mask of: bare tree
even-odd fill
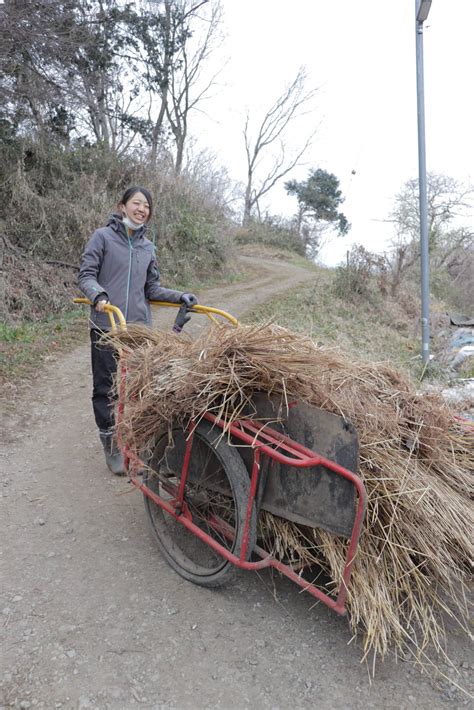
[[[76,12],[77,21],[71,31],[72,50],[71,59],[72,70],[68,77],[68,96],[76,114],[78,127],[93,135],[98,143],[118,154],[125,154],[137,135],[146,131],[147,121],[141,117],[143,106],[139,99],[139,82],[136,75],[136,63],[130,60],[130,49],[138,44],[132,31],[137,21],[137,13],[129,6],[121,6],[118,0],[96,0],[91,3],[78,1]]]
[[[172,41],[173,14],[175,7],[173,0],[147,0],[143,5],[144,10],[140,12],[135,28],[135,35],[140,43],[137,54],[133,59],[141,62],[144,67],[144,74],[148,95],[148,122],[151,127],[150,144],[150,162],[155,166],[157,158],[159,146],[164,137],[170,78],[178,47]]]
[[[247,225],[250,220],[252,210],[257,207],[260,199],[273,188],[276,183],[293,169],[299,162],[311,143],[314,131],[307,139],[301,147],[289,157],[286,155],[284,139],[286,130],[291,122],[306,112],[310,111],[310,103],[315,94],[315,90],[305,91],[306,75],[304,68],[300,68],[294,80],[285,90],[266,113],[257,130],[255,141],[251,139],[250,117],[247,113],[244,129],[244,137],[247,161],[247,182],[245,191],[243,225]],[[277,154],[273,157],[273,161],[265,176],[257,182],[257,172],[263,156],[277,147]]]
[[[427,179],[428,207],[428,233],[431,265],[437,268],[449,263],[451,256],[472,248],[473,231],[462,226],[453,226],[453,224],[466,217],[468,212],[472,210],[471,200],[473,193],[472,188],[464,186],[449,176],[428,172]],[[395,204],[389,220],[395,224],[396,236],[392,243],[391,268],[391,293],[395,295],[406,273],[420,259],[419,205],[418,180],[408,180],[400,193],[395,198]]]
[[[1,113],[15,129],[56,136],[67,143],[70,134],[96,143],[117,154],[124,154],[137,139],[145,141],[151,148],[151,163],[156,164],[159,147],[171,138],[176,147],[173,157],[177,173],[182,169],[190,112],[197,108],[216,78],[205,77],[207,61],[217,42],[221,15],[219,0],[144,0],[138,3],[126,3],[121,0],[37,0],[33,3],[5,0],[0,6],[0,29],[2,73],[0,89],[3,99]]]
[[[181,0],[182,14],[172,28],[173,39],[177,36],[184,39],[179,43],[178,60],[174,65],[171,73],[169,89],[169,98],[166,108],[167,117],[174,137],[176,148],[175,169],[177,173],[181,172],[183,165],[185,143],[188,135],[189,116],[209,91],[215,81],[218,72],[204,79],[203,74],[209,58],[219,41],[219,31],[222,15],[220,2],[213,2],[210,6],[210,13],[206,16],[200,16],[198,12],[209,0],[194,3],[187,0]],[[204,31],[199,35],[194,28],[197,20],[204,24]]]
[[[52,135],[67,142],[70,134],[91,139],[116,152],[125,152],[137,133],[143,129],[144,120],[139,117],[140,109],[137,100],[137,81],[123,57],[125,49],[135,40],[129,30],[137,14],[128,6],[122,7],[118,0],[62,0],[56,3],[49,0],[36,0],[32,3],[7,0],[0,8],[2,51],[2,78],[3,110],[10,118],[16,129],[25,132]]]
[[[183,166],[185,144],[188,136],[189,115],[203,99],[213,84],[216,76],[204,77],[209,58],[218,43],[222,12],[219,0],[148,0],[143,3],[144,9],[137,24],[137,33],[144,51],[141,60],[145,68],[145,76],[149,98],[149,120],[152,125],[151,140],[151,162],[156,163],[159,145],[166,139],[166,130],[170,130],[175,146],[175,169],[178,174]]]
[[[471,202],[474,189],[462,185],[450,176],[430,172],[427,176],[428,190],[428,231],[430,246],[434,247],[453,219],[461,217],[472,207]],[[395,198],[395,205],[389,219],[397,225],[400,237],[407,241],[418,241],[419,235],[419,186],[417,178],[406,182],[400,193]]]
[[[63,69],[69,46],[68,30],[74,17],[75,6],[73,1],[67,0],[63,2],[53,3],[39,0],[33,4],[6,0],[0,6],[0,54],[1,60],[0,87],[2,114],[10,120],[15,129],[21,132],[43,132],[54,109],[63,102],[63,88],[62,83]]]

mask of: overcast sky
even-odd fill
[[[337,174],[346,200],[342,208],[353,227],[348,237],[332,241],[323,254],[326,264],[340,261],[352,243],[357,242],[374,251],[382,251],[392,232],[386,221],[393,198],[405,181],[418,176],[414,0],[223,0],[226,39],[221,51],[213,60],[216,65],[228,58],[212,97],[205,107],[210,118],[201,117],[198,122],[200,144],[210,146],[235,180],[245,181],[245,157],[242,133],[247,108],[256,124],[301,67],[306,65],[310,79],[308,85],[318,87],[315,113],[296,126],[288,139],[289,149],[314,128],[318,129],[314,143],[306,158],[307,165],[295,170],[289,177],[305,180],[309,167],[320,167]],[[433,0],[424,35],[427,169],[447,174],[463,182],[473,182],[474,144],[474,94],[473,87],[474,53],[472,35],[474,28],[474,0]],[[296,207],[295,198],[287,197],[282,185],[271,193],[267,205],[272,213],[291,214]]]

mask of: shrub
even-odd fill
[[[354,245],[348,254],[346,264],[337,267],[333,284],[336,295],[343,298],[351,297],[352,298],[372,300],[378,296],[387,294],[387,262],[384,256],[371,253],[361,245]]]
[[[25,140],[20,144],[14,161],[2,164],[2,186],[0,196],[2,205],[10,205],[4,216],[4,232],[11,243],[32,257],[77,261],[87,238],[104,219],[116,199],[110,196],[118,194],[124,181],[130,179],[129,166],[114,155],[95,148],[80,148],[66,152],[57,145]]]
[[[184,285],[187,281],[206,278],[225,268],[226,252],[230,243],[230,221],[225,205],[221,204],[218,196],[214,194],[203,181],[195,182],[188,176],[175,174],[171,171],[163,171],[150,176],[145,173],[140,176],[143,182],[149,186],[156,198],[156,208],[153,220],[150,226],[150,235],[156,243],[160,268],[167,280],[172,279],[174,283]]]

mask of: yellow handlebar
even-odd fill
[[[196,305],[189,309],[189,311],[207,315],[210,320],[217,322],[213,314],[223,317],[230,322],[233,326],[238,326],[238,320],[234,317],[226,312],[216,308],[200,305]],[[120,309],[110,304],[106,304],[104,310],[108,315],[112,329],[116,328],[116,322],[113,317],[115,316],[121,328],[126,328],[126,321]],[[154,301],[150,301],[150,305],[179,308],[182,304],[178,303],[174,303]],[[79,304],[93,305],[89,299],[83,297],[79,298],[74,298],[72,302]]]
[[[117,320],[121,328],[126,328],[126,321],[120,309],[117,307],[107,303],[104,307],[104,311],[107,313],[112,329],[115,329],[117,324],[114,318],[114,315]],[[72,302],[80,304],[93,305],[89,299],[85,298],[74,298]]]
[[[238,325],[238,321],[235,317],[228,313],[222,310],[212,307],[200,305],[199,304],[189,308],[190,312],[194,312],[207,315],[212,321],[217,322],[213,315],[214,314],[218,315],[224,318],[229,321],[232,325],[236,326]],[[182,304],[178,303],[179,304],[174,303],[154,301],[150,301],[150,305],[156,305],[162,307],[175,307],[179,308]]]

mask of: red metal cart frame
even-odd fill
[[[237,441],[253,449],[253,461],[242,547],[238,557],[202,530],[186,515],[183,500],[196,423],[190,421],[178,495],[172,502],[164,500],[146,485],[137,473],[147,466],[130,448],[119,439],[119,443],[129,470],[131,483],[154,502],[223,557],[238,567],[247,570],[257,570],[272,567],[339,614],[344,614],[352,567],[356,555],[364,517],[367,497],[366,490],[360,478],[352,472],[310,450],[270,427],[261,425],[247,419],[238,420],[227,427],[226,422],[208,412],[203,417],[217,427],[226,431]],[[350,481],[356,489],[358,498],[354,523],[348,546],[341,582],[335,598],[328,595],[312,583],[304,579],[289,566],[256,545],[252,551],[262,558],[258,561],[247,561],[247,552],[251,514],[255,502],[263,456],[283,464],[302,469],[303,476],[304,469],[320,465]],[[125,408],[126,354],[122,354],[121,363],[118,414],[117,422],[119,426]]]

